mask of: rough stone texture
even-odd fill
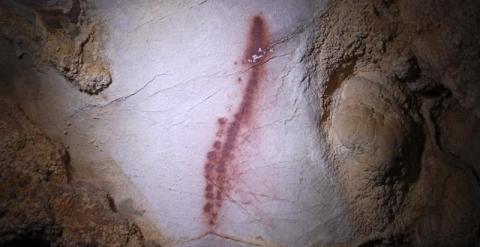
[[[52,141],[47,137],[28,120],[19,108],[6,99],[0,99],[0,155],[0,178],[2,182],[0,186],[0,246],[144,246],[144,239],[138,227],[117,213],[114,203],[107,194],[86,183],[69,184],[68,169],[68,154],[63,146]]]
[[[374,0],[331,1],[329,8],[315,19],[311,28],[299,29],[312,31],[309,48],[302,61],[306,64],[305,91],[317,105],[319,134],[324,142],[330,175],[341,188],[342,202],[346,207],[348,225],[328,207],[322,208],[318,216],[332,215],[328,225],[314,225],[329,233],[339,232],[338,245],[322,242],[315,246],[480,246],[480,228],[480,86],[478,82],[480,75],[480,2],[472,0],[457,1],[437,0],[416,1]],[[0,187],[0,245],[115,246],[140,246],[145,244],[138,227],[116,213],[117,207],[109,195],[86,183],[69,184],[67,165],[68,156],[64,148],[52,142],[29,122],[12,104],[2,99],[0,103],[0,163],[2,183]],[[90,94],[97,94],[112,82],[107,67],[98,54],[99,27],[85,15],[85,2],[64,0],[55,1],[5,0],[0,6],[1,31],[16,48],[18,57],[29,56],[39,65],[48,61],[79,89]],[[133,69],[123,71],[122,80],[144,83],[130,93],[109,100],[103,105],[88,105],[77,109],[73,115],[88,109],[114,107],[125,103],[129,121],[115,115],[120,107],[101,115],[106,127],[91,135],[112,136],[119,132],[107,132],[118,122],[126,123],[126,130],[134,130],[133,124],[143,130],[129,134],[142,140],[142,147],[134,147],[121,139],[106,144],[122,143],[117,150],[138,149],[136,154],[146,155],[148,146],[156,153],[160,150],[156,141],[149,145],[143,128],[154,133],[133,116],[142,109],[159,114],[159,126],[163,126],[164,110],[157,110],[157,106],[165,107],[179,98],[172,108],[189,121],[197,116],[181,113],[181,106],[188,101],[184,88],[176,95],[161,96],[165,101],[153,101],[147,108],[128,107],[143,104],[147,94],[157,90],[152,96],[165,90],[162,78],[173,81],[160,62],[172,57],[159,55],[152,50],[152,56],[147,56],[128,43],[146,47],[151,34],[174,32],[189,35],[189,31],[173,29],[154,29],[153,25],[160,27],[190,26],[187,21],[160,23],[170,19],[162,15],[145,21],[137,15],[125,15],[139,23],[128,37],[128,42],[120,42],[112,47],[130,47],[122,62]],[[133,205],[133,198],[119,202],[118,210],[141,214]],[[170,197],[155,192],[160,199],[169,198],[173,211],[158,212],[176,218],[176,212],[183,213]],[[175,60],[179,65],[166,70],[190,76],[191,71],[183,70],[186,60]],[[155,132],[164,134],[152,138],[160,139],[176,133],[171,129]],[[132,70],[140,70],[149,80],[137,80]],[[174,50],[166,42],[157,44],[159,50]],[[317,193],[334,190],[319,183]],[[185,171],[164,169],[160,173],[170,175]],[[114,15],[135,7],[129,5],[116,12],[105,12]],[[149,168],[135,158],[132,163],[123,162],[132,168],[135,163]],[[178,54],[199,53],[196,47]],[[313,233],[305,230],[305,236],[313,239]],[[177,133],[189,133],[187,128],[180,128]],[[207,60],[198,60],[202,70]],[[319,205],[330,199],[319,197]],[[157,158],[168,166],[165,156]],[[160,180],[159,185],[174,191]],[[161,151],[171,155],[173,148]],[[165,225],[175,229],[164,217]],[[139,9],[153,5],[137,5]],[[114,40],[124,39],[123,33]],[[186,225],[178,224],[183,232]],[[53,8],[48,2],[57,2]],[[195,222],[188,218],[187,225]],[[185,208],[193,208],[187,202]]]
[[[99,40],[100,38],[99,25],[85,14],[86,4],[83,0],[66,0],[51,6],[48,2],[22,1],[6,1],[0,4],[0,30],[14,45],[18,58],[29,54],[38,67],[46,62],[50,63],[64,75],[78,90],[91,94],[97,94],[110,85],[111,77],[109,69],[98,53],[100,48]]]
[[[480,33],[480,2],[476,1],[375,1],[332,1],[329,8],[317,19],[311,47],[306,55],[308,76],[305,81],[321,110],[320,131],[325,140],[330,166],[343,188],[343,197],[348,209],[348,216],[357,236],[352,246],[478,246],[480,234],[480,185],[478,161],[480,157],[479,129],[480,55],[479,37]]]

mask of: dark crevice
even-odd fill
[[[390,236],[392,237],[385,238],[381,238],[370,240],[367,241],[357,246],[360,247],[408,247],[412,246],[408,240],[403,236]]]
[[[48,247],[52,246],[50,242],[50,241],[44,239],[38,238],[23,238],[21,239],[15,239],[7,242],[0,246],[5,247]]]
[[[345,62],[341,65],[330,75],[329,79],[326,83],[325,89],[322,96],[322,103],[324,112],[323,112],[319,122],[321,127],[329,117],[331,113],[332,98],[334,94],[337,90],[341,86],[342,82],[349,78],[354,72],[355,64],[356,66],[357,57],[352,57],[351,59]]]
[[[117,213],[118,211],[117,207],[114,200],[109,193],[106,197],[108,202],[109,207],[113,212]]]

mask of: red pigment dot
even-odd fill
[[[226,119],[224,118],[218,118],[218,122],[220,125],[224,125],[226,123]]]
[[[214,148],[216,149],[220,149],[221,145],[221,142],[219,141],[215,141],[213,145]]]
[[[209,153],[208,151],[207,158],[209,160],[215,160],[216,158],[216,152],[212,151],[210,151]]]
[[[212,191],[213,190],[213,186],[210,184],[209,183],[206,187],[207,192],[208,191]]]
[[[206,196],[208,199],[213,199],[214,196],[213,193],[207,193]]]
[[[225,173],[225,165],[226,164],[222,163],[220,164],[219,164],[216,170],[218,173]]]
[[[205,169],[208,171],[212,170],[213,168],[213,164],[212,163],[208,163],[205,165]]]
[[[210,212],[213,206],[211,203],[206,203],[204,207],[204,211],[206,212]]]

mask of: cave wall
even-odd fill
[[[0,115],[0,162],[1,166],[0,207],[0,246],[143,246],[145,242],[139,227],[126,217],[119,215],[107,192],[88,183],[71,183],[69,169],[69,156],[64,146],[50,139],[28,119],[20,108],[9,100],[1,98],[0,103],[1,110]]]
[[[331,169],[343,187],[343,197],[347,205],[349,218],[359,238],[366,242],[365,246],[398,246],[476,246],[479,229],[479,186],[478,152],[472,150],[480,150],[478,139],[478,87],[479,44],[479,4],[475,1],[339,1],[332,4],[329,10],[318,18],[319,29],[314,36],[310,50],[307,54],[310,76],[307,80],[322,112],[319,125],[324,138]]]
[[[0,66],[0,163],[1,169],[0,246],[16,246],[35,243],[47,246],[441,246],[478,246],[480,233],[480,184],[478,159],[480,148],[480,69],[480,2],[472,0],[454,2],[441,0],[415,1],[366,0],[348,1],[194,1],[94,1],[74,0],[48,1],[8,0],[0,3]],[[205,209],[211,199],[207,188],[213,185],[218,195],[213,213]],[[218,167],[225,162],[228,176],[220,178]],[[218,172],[203,172],[214,163]],[[215,151],[216,143],[229,152]],[[215,162],[214,154],[225,158]],[[211,175],[219,177],[212,185]],[[252,81],[261,85],[251,89]]]

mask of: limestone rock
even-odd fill
[[[0,186],[0,246],[7,246],[29,245],[44,246],[145,246],[142,234],[137,226],[116,212],[106,193],[87,183],[70,184],[68,174],[68,154],[63,146],[54,142],[47,137],[27,119],[19,108],[6,99],[0,99],[0,157],[0,177],[2,182]]]

